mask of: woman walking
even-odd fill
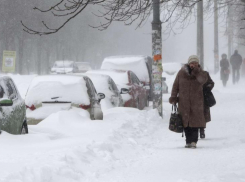
[[[179,109],[182,119],[184,127],[184,130],[186,138],[186,143],[185,148],[195,148],[198,140],[198,128],[206,128],[206,122],[204,114],[204,104],[203,89],[203,85],[207,82],[208,78],[207,72],[203,71],[199,63],[199,58],[195,55],[191,55],[188,60],[188,63],[184,65],[178,73],[174,82],[172,90],[171,96],[168,101],[172,104],[178,103]]]

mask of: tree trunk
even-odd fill
[[[41,60],[42,46],[42,42],[41,38],[36,41],[38,41],[37,44],[37,74],[40,75],[41,73]]]
[[[204,44],[203,37],[204,39],[203,28],[203,1],[201,1],[197,3],[197,56],[198,56],[200,60],[200,64],[204,69]]]
[[[18,72],[19,74],[23,74],[23,68],[22,70],[24,62],[23,58],[24,50],[24,40],[22,36],[18,41],[19,47],[19,51],[18,66]]]
[[[233,51],[233,24],[232,20],[233,18],[232,7],[229,3],[228,8],[228,58],[229,60],[231,56]]]
[[[217,0],[214,0],[214,73],[216,74],[219,70],[219,43],[218,39],[219,41],[218,36],[218,9]]]
[[[44,72],[46,74],[48,74],[50,71],[50,65],[49,67],[50,63],[49,64],[50,56],[50,48],[49,50],[48,48],[47,52],[46,56],[47,55],[45,63]]]

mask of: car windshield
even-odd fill
[[[79,70],[91,70],[91,68],[89,64],[82,63],[76,62],[76,66],[77,65]]]
[[[72,68],[73,66],[73,62],[69,61],[70,62],[66,61],[57,61],[55,62],[53,67],[56,68]]]

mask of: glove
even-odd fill
[[[200,67],[196,67],[192,70],[191,74],[195,76],[199,74],[200,70],[201,70]]]
[[[170,104],[174,104],[178,103],[178,97],[171,97],[170,96],[169,101]]]

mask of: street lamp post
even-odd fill
[[[153,12],[152,31],[152,53],[153,57],[152,72],[152,76],[153,102],[153,108],[157,108],[158,111],[160,116],[162,117],[162,44],[161,33],[161,29],[160,12],[160,1],[158,0],[153,0]]]

